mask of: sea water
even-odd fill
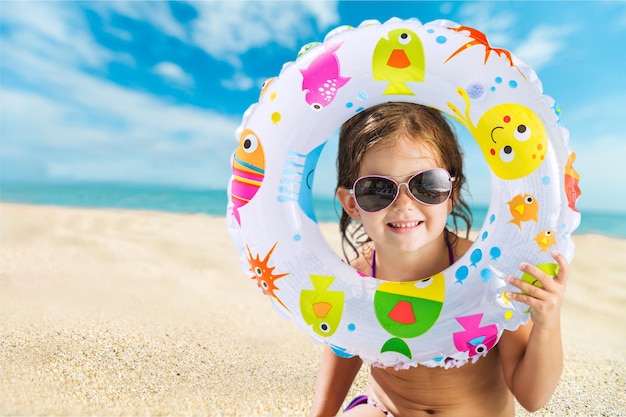
[[[85,183],[75,184],[12,184],[2,183],[0,190],[0,201],[8,202],[76,207],[113,208],[152,210],[181,213],[200,213],[217,216],[225,215],[228,196],[226,190],[194,189],[177,187],[122,184]],[[574,234],[595,233],[626,239],[626,213],[606,213],[581,210],[581,224]],[[341,206],[336,199],[318,196],[314,198],[314,206],[317,219],[321,222],[338,222]],[[476,205],[471,207],[475,228],[481,228],[489,207]]]

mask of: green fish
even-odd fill
[[[425,74],[425,59],[423,46],[418,36],[410,30],[400,28],[392,30],[388,34],[388,38],[381,38],[378,42],[373,53],[372,66],[372,71],[374,80],[379,81],[388,81],[389,83],[383,94],[386,95],[414,95],[413,91],[406,84],[407,81],[416,82],[423,82]]]
[[[378,321],[382,327],[394,337],[388,340],[381,348],[381,352],[391,351],[400,353],[410,358],[412,357],[409,346],[402,338],[414,338],[427,332],[437,321],[441,312],[445,297],[445,279],[443,273],[439,273],[431,277],[413,282],[384,282],[377,289],[374,296],[374,307]]]
[[[333,291],[328,289],[335,279],[333,276],[317,275],[309,274],[314,290],[302,290],[300,294],[300,308],[302,316],[305,322],[310,325],[315,333],[323,337],[328,337],[335,333],[341,320],[344,307],[344,293],[341,291]]]

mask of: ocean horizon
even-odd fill
[[[195,188],[186,188],[175,186],[123,184],[117,183],[49,183],[43,184],[21,183],[9,183],[3,182],[0,186],[0,202],[90,208],[125,209],[150,210],[177,213],[198,213],[216,216],[225,216],[228,198],[226,190]],[[581,224],[573,234],[595,233],[618,238],[626,238],[626,213],[604,212],[581,209]],[[338,200],[328,197],[314,196],[314,207],[318,222],[338,222],[340,207]],[[488,212],[488,205],[469,205],[474,218],[473,229],[479,230]]]

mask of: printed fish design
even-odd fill
[[[512,198],[508,203],[511,214],[513,218],[508,222],[517,225],[520,230],[522,229],[521,222],[530,221],[538,222],[538,203],[532,194],[519,194]]]
[[[581,194],[581,191],[578,184],[580,177],[577,171],[573,168],[573,164],[576,158],[576,154],[572,152],[569,156],[568,160],[565,167],[564,182],[566,197],[568,201],[568,207],[572,209],[573,211],[578,212],[575,206],[577,200]]]
[[[303,76],[302,85],[302,91],[305,92],[305,99],[312,109],[318,111],[329,105],[334,99],[339,89],[343,87],[351,78],[342,76],[340,73],[339,61],[335,53],[342,44],[335,44],[330,46],[327,50],[316,57],[311,63],[308,68],[299,70]]]
[[[550,229],[546,229],[539,232],[534,239],[540,248],[540,252],[547,252],[550,247],[556,245],[556,237],[554,232]]]
[[[242,133],[240,137],[239,145],[234,154],[232,163],[233,177],[231,188],[231,200],[233,204],[233,214],[239,225],[241,225],[239,209],[243,206],[249,203],[251,199],[255,196],[263,181],[265,173],[265,161],[263,147],[257,135],[251,129],[245,129]]]
[[[457,317],[456,320],[465,330],[453,333],[453,340],[456,348],[461,352],[468,352],[469,357],[473,357],[477,355],[485,355],[490,349],[494,347],[498,339],[498,327],[494,324],[480,327],[480,323],[484,314],[483,313],[461,317]]]
[[[277,296],[275,292],[280,289],[276,286],[275,281],[289,275],[289,273],[285,273],[276,275],[273,274],[275,267],[270,267],[268,264],[271,256],[278,243],[277,241],[272,247],[263,260],[260,259],[260,255],[257,253],[255,258],[252,254],[248,246],[246,245],[248,253],[248,260],[250,267],[250,271],[254,274],[251,278],[256,280],[259,288],[264,294],[269,296],[275,300],[288,311],[290,310],[287,307]]]
[[[439,273],[431,277],[411,282],[385,282],[379,285],[374,296],[374,307],[377,318],[381,326],[394,337],[388,340],[381,348],[381,352],[397,352],[411,358],[412,354],[407,344],[402,338],[413,338],[421,335],[428,331],[436,322],[442,310],[445,293],[445,282],[443,273]]]
[[[314,290],[305,289],[300,292],[300,308],[302,316],[306,324],[312,327],[313,331],[317,334],[323,337],[328,337],[335,333],[338,328],[343,313],[344,303],[344,292],[329,290],[330,285],[334,282],[335,277],[331,276],[317,275],[309,274]]]
[[[312,191],[315,169],[319,158],[325,144],[321,144],[306,155],[289,149],[283,170],[279,189],[278,202],[284,202],[297,201],[300,207],[307,217],[317,224],[317,222],[314,210]]]
[[[379,81],[388,81],[389,83],[383,94],[386,95],[414,95],[411,89],[407,86],[406,82],[423,82],[425,75],[425,61],[423,45],[419,37],[413,32],[407,29],[400,28],[392,30],[388,33],[388,38],[381,38],[378,42],[373,53],[372,64],[372,71],[374,80]]]
[[[448,105],[455,115],[451,116],[467,128],[475,139],[492,171],[497,177],[507,180],[520,179],[534,172],[543,162],[548,149],[547,133],[542,121],[530,108],[514,103],[506,103],[497,105],[486,110],[475,126],[470,118],[470,99],[468,94],[463,88],[458,88],[457,93],[465,100],[466,108],[464,116],[454,104],[449,102]]]

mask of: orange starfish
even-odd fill
[[[474,40],[467,43],[462,46],[446,59],[444,63],[448,61],[453,57],[463,51],[472,46],[481,45],[485,46],[485,56],[484,63],[486,64],[491,52],[496,52],[499,56],[503,56],[508,59],[510,66],[515,67],[510,53],[508,50],[500,48],[495,48],[491,47],[485,34],[473,28],[466,26],[460,26],[458,27],[449,29],[457,32],[468,31],[470,37],[474,39]]]
[[[263,260],[261,260],[258,253],[254,259],[250,249],[246,245],[249,255],[248,259],[250,266],[250,271],[254,274],[250,279],[256,279],[258,286],[266,296],[267,294],[274,299],[286,309],[290,311],[280,299],[276,296],[275,291],[280,289],[275,285],[275,281],[289,274],[287,273],[276,275],[273,274],[275,267],[269,267],[268,264],[270,257],[278,242],[274,244]]]

